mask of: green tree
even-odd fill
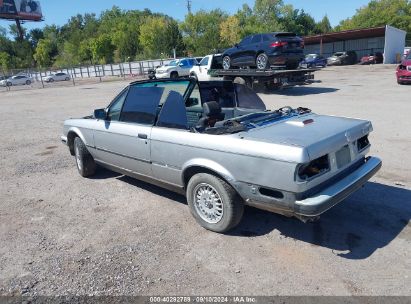
[[[9,70],[11,67],[11,57],[8,53],[4,52],[0,52],[0,65],[1,69],[5,72]]]
[[[194,14],[188,14],[183,22],[180,26],[183,34],[183,38],[188,52],[193,55],[203,55],[208,54],[221,47],[220,24],[228,17],[226,13],[218,9],[216,9],[208,12],[201,10]]]
[[[51,65],[52,61],[51,53],[53,49],[53,47],[52,42],[48,39],[41,39],[38,43],[36,50],[34,54],[34,58],[40,67],[47,67]]]
[[[236,16],[230,16],[220,24],[220,36],[223,42],[228,46],[234,45],[235,44],[239,42],[241,38],[241,30],[239,18]]]
[[[328,33],[332,31],[333,29],[330,23],[329,19],[327,15],[325,15],[321,21],[316,24],[315,31],[316,34]]]
[[[103,64],[108,63],[112,63],[114,55],[115,47],[112,42],[111,36],[107,34],[103,34],[98,37],[94,39],[91,40],[90,47],[92,55],[94,62],[97,62]]]
[[[149,17],[144,24],[141,25],[140,30],[140,43],[143,48],[144,54],[149,57],[158,57],[162,54],[170,56],[171,50],[167,48],[164,42],[166,38],[167,30],[167,23],[164,17]]]
[[[407,0],[371,0],[368,5],[357,10],[356,14],[351,18],[345,20],[340,23],[339,28],[342,30],[347,30],[359,28],[363,28],[390,25],[401,29],[411,33],[411,1]]]

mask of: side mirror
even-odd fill
[[[181,67],[183,67],[185,65],[182,63],[177,64]]]
[[[94,118],[97,119],[105,120],[107,118],[107,114],[106,109],[98,109],[94,110]]]

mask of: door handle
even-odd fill
[[[139,133],[138,136],[138,138],[143,139],[147,139],[148,138],[147,134],[145,134]]]

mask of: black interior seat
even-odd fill
[[[217,121],[224,121],[225,115],[222,111],[221,107],[218,102],[214,101],[210,101],[203,104],[203,116],[198,122],[196,128],[198,130],[204,130],[207,128],[214,127]]]

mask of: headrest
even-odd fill
[[[210,101],[203,104],[203,111],[206,116],[213,116],[221,114],[222,110],[218,102],[214,101]]]

